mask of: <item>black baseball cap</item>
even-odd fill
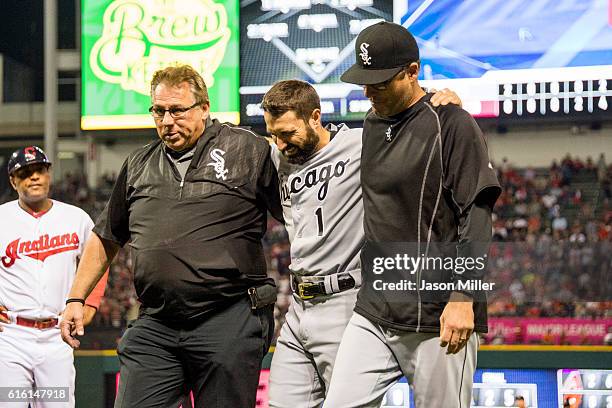
[[[8,161],[8,174],[10,175],[20,168],[33,164],[40,163],[51,165],[51,163],[48,158],[44,151],[40,148],[36,146],[29,146],[20,149],[14,152],[10,157]]]
[[[384,21],[365,28],[356,38],[355,49],[356,63],[341,75],[341,81],[361,85],[368,85],[380,83],[390,79],[410,64],[419,60],[419,52],[417,42],[410,32],[404,26]]]

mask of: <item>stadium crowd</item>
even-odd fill
[[[486,281],[495,282],[498,290],[489,295],[489,315],[495,317],[557,317],[596,318],[611,317],[611,302],[602,302],[611,291],[611,284],[608,278],[612,271],[612,164],[607,164],[603,154],[595,161],[590,157],[583,160],[568,155],[559,162],[554,161],[549,168],[516,168],[505,158],[496,166],[503,191],[494,209],[493,228],[494,242],[491,249]],[[134,319],[138,312],[138,303],[131,277],[129,245],[120,251],[111,268],[106,293],[93,323],[93,332],[102,333],[95,341],[88,343],[89,347],[109,347],[108,342],[117,339],[129,320]],[[275,309],[276,337],[279,332],[289,305],[291,293],[289,281],[290,249],[286,231],[283,226],[270,217],[264,245],[268,259],[268,272],[278,284],[278,298]],[[67,173],[53,185],[52,197],[82,207],[95,219],[103,208],[113,186],[115,174],[104,175],[95,190],[88,187],[84,175]],[[12,192],[2,192],[2,202],[16,198]],[[104,335],[113,330],[114,336]]]
[[[518,170],[504,160],[498,169],[503,191],[496,205],[494,216],[494,236],[488,273],[489,279],[502,288],[489,299],[489,312],[491,316],[568,317],[602,317],[609,312],[609,304],[598,300],[605,300],[610,291],[609,277],[612,267],[612,220],[610,182],[612,175],[612,166],[606,165],[603,153],[596,163],[590,158],[585,161],[567,156],[559,163],[553,162],[550,168],[537,170],[530,168]]]

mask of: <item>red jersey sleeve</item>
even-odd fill
[[[86,305],[92,306],[97,309],[99,306],[102,298],[104,294],[108,278],[109,270],[107,270],[103,276],[99,281],[85,301]]]

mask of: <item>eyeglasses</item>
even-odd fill
[[[383,82],[378,83],[369,85],[361,85],[365,88],[366,86],[378,91],[382,91],[387,90],[391,82],[401,73],[405,71],[405,69],[403,69],[389,79]]]
[[[178,119],[182,118],[186,116],[187,112],[195,107],[202,105],[200,102],[197,102],[192,105],[188,107],[173,107],[165,109],[160,107],[154,106],[149,107],[149,111],[155,119],[162,119],[165,115],[167,111],[173,119]]]

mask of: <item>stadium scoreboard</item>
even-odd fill
[[[612,370],[572,369],[561,369],[557,371],[558,401],[560,407],[567,401],[571,408],[612,408]]]

